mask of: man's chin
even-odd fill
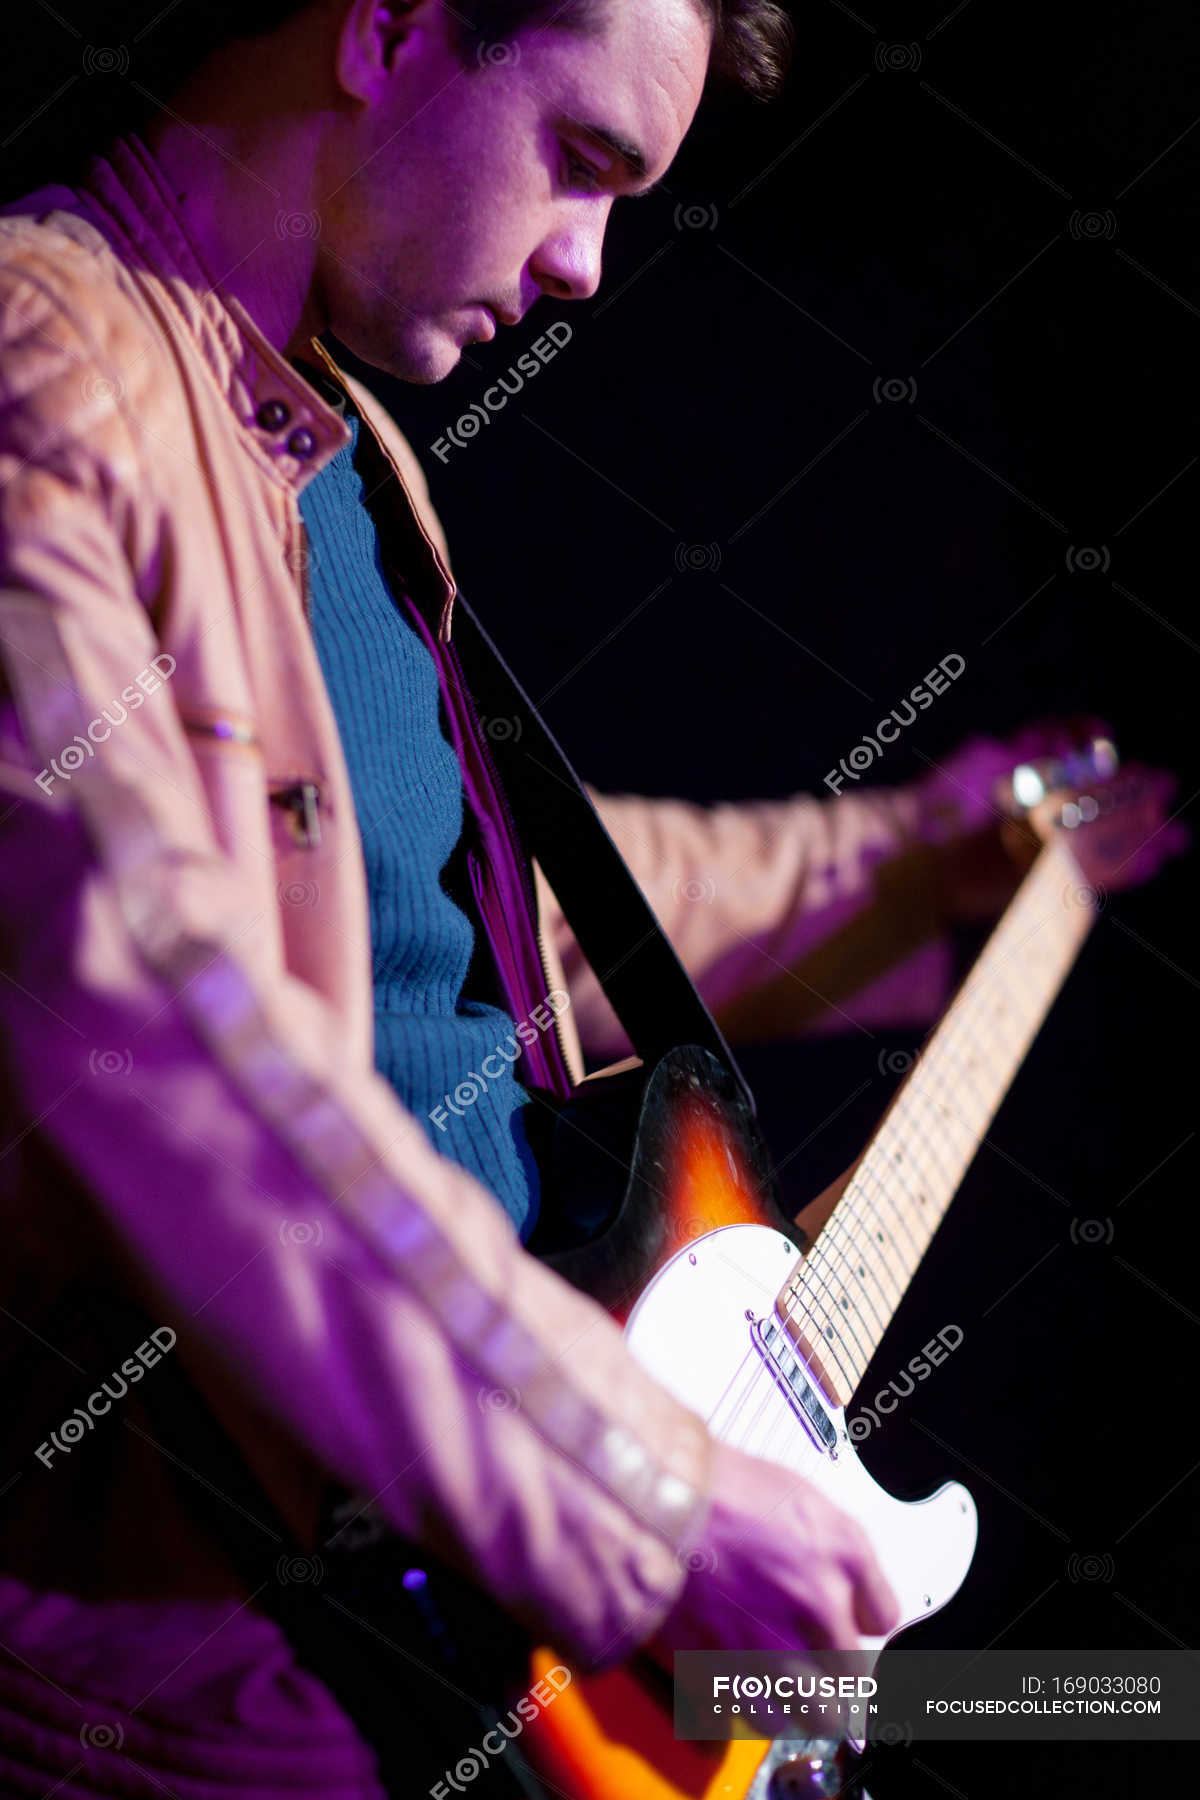
[[[373,330],[357,334],[355,338],[339,333],[342,342],[362,361],[398,379],[417,385],[433,385],[445,379],[457,366],[462,356],[462,346],[450,331],[434,326],[412,327],[399,337],[377,337]]]

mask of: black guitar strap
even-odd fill
[[[488,747],[527,854],[538,861],[584,954],[638,1055],[649,1068],[676,1044],[696,1044],[717,1056],[730,1070],[754,1112],[753,1097],[721,1031],[695,987],[567,757],[472,609],[459,593],[454,602],[454,643],[469,689],[483,720]]]
[[[485,728],[486,745],[527,856],[538,861],[586,957],[638,1056],[650,1068],[676,1045],[694,1044],[714,1054],[730,1070],[752,1116],[754,1100],[724,1037],[680,961],[565,754],[465,598],[455,594],[453,650]],[[386,564],[402,577],[411,549],[392,510],[372,508]],[[338,411],[355,410],[353,397],[308,358],[293,357],[296,365]],[[372,493],[385,484],[388,472],[370,430],[358,434],[358,458],[373,471]]]

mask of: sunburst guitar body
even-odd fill
[[[1155,824],[1152,790],[1137,770],[1118,773],[1112,743],[1096,738],[1077,754],[1013,772],[1010,809],[1026,874],[970,972],[900,1085],[875,1134],[849,1175],[790,1222],[775,1209],[766,1150],[744,1092],[718,1059],[692,1046],[672,1051],[656,1064],[642,1090],[632,1142],[606,1126],[604,1090],[612,1119],[619,1119],[622,1084],[638,1080],[635,1069],[584,1082],[558,1117],[550,1147],[549,1180],[563,1213],[576,1204],[585,1243],[544,1247],[563,1275],[597,1295],[624,1323],[632,1354],[724,1441],[793,1469],[862,1526],[901,1605],[898,1633],[947,1604],[966,1578],[978,1538],[975,1506],[965,1487],[951,1482],[915,1504],[889,1495],[862,1466],[845,1411],[1000,1105],[1093,925],[1108,882],[1116,882]],[[680,1742],[674,1738],[670,1685],[656,1667],[635,1659],[608,1674],[574,1679],[531,1734],[549,1789],[572,1800],[769,1800],[857,1791],[823,1740]],[[631,1171],[622,1205],[607,1211],[601,1194],[615,1165]],[[857,1648],[877,1654],[885,1640],[863,1640]],[[579,1123],[572,1116],[576,1104],[597,1109]]]
[[[917,1503],[884,1491],[861,1464],[846,1412],[960,1182],[1093,924],[1103,895],[1154,826],[1153,802],[1137,774],[1116,775],[1113,746],[1100,739],[1066,765],[1017,770],[1032,800],[1023,880],[970,972],[893,1096],[872,1140],[847,1176],[790,1221],[776,1207],[767,1151],[745,1091],[720,1058],[691,1044],[587,1078],[565,1103],[537,1107],[544,1221],[528,1247],[605,1305],[624,1326],[632,1354],[722,1441],[795,1471],[862,1526],[901,1605],[896,1635],[945,1606],[966,1579],[977,1541],[976,1510],[967,1489],[952,1481]],[[574,1671],[498,1761],[511,1771],[519,1761],[547,1800],[790,1800],[790,1796],[862,1795],[847,1746],[823,1738],[700,1742],[675,1739],[672,1682],[658,1664],[640,1655],[600,1675]],[[505,1686],[532,1686],[563,1661],[550,1646],[536,1650],[500,1613],[471,1588],[463,1626],[431,1629],[418,1653],[427,1667],[439,1643],[484,1648],[487,1664],[449,1663],[467,1731],[502,1705]],[[849,1646],[877,1655],[884,1639]],[[449,1685],[440,1675],[425,1692],[437,1696]]]
[[[803,1260],[795,1231],[774,1210],[764,1145],[739,1088],[716,1058],[693,1046],[672,1050],[640,1084],[641,1100],[632,1154],[620,1143],[622,1114],[640,1078],[635,1070],[583,1084],[556,1124],[549,1178],[562,1180],[578,1211],[581,1196],[599,1195],[616,1152],[631,1171],[623,1203],[605,1232],[585,1245],[547,1255],[562,1273],[601,1299],[623,1321],[632,1354],[722,1440],[795,1470],[864,1527],[902,1607],[900,1630],[944,1606],[963,1582],[975,1550],[976,1507],[964,1487],[951,1482],[920,1503],[899,1501],[874,1481],[857,1455],[838,1396],[830,1337],[823,1357],[809,1353],[802,1338],[823,1333],[821,1315],[798,1309],[790,1284]],[[655,1665],[636,1659],[609,1672],[575,1677],[531,1728],[524,1747],[554,1793],[587,1800],[764,1800],[780,1750],[793,1758],[805,1747],[796,1739],[774,1749],[750,1737],[722,1744],[676,1740],[670,1684]],[[563,1660],[544,1648],[533,1657],[535,1679]],[[885,1640],[863,1640],[859,1648],[877,1651]]]

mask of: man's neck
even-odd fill
[[[159,112],[142,135],[173,195],[199,259],[221,296],[236,296],[271,344],[284,353],[310,354],[310,340],[326,326],[318,279],[319,216],[311,205],[317,149],[316,131],[292,114],[246,125],[207,116],[198,124],[194,108],[186,114]],[[187,106],[186,91],[177,104]]]

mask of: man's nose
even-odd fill
[[[603,242],[610,206],[590,205],[563,221],[558,229],[545,237],[530,262],[530,270],[545,295],[565,300],[589,298],[595,294],[600,283]]]

